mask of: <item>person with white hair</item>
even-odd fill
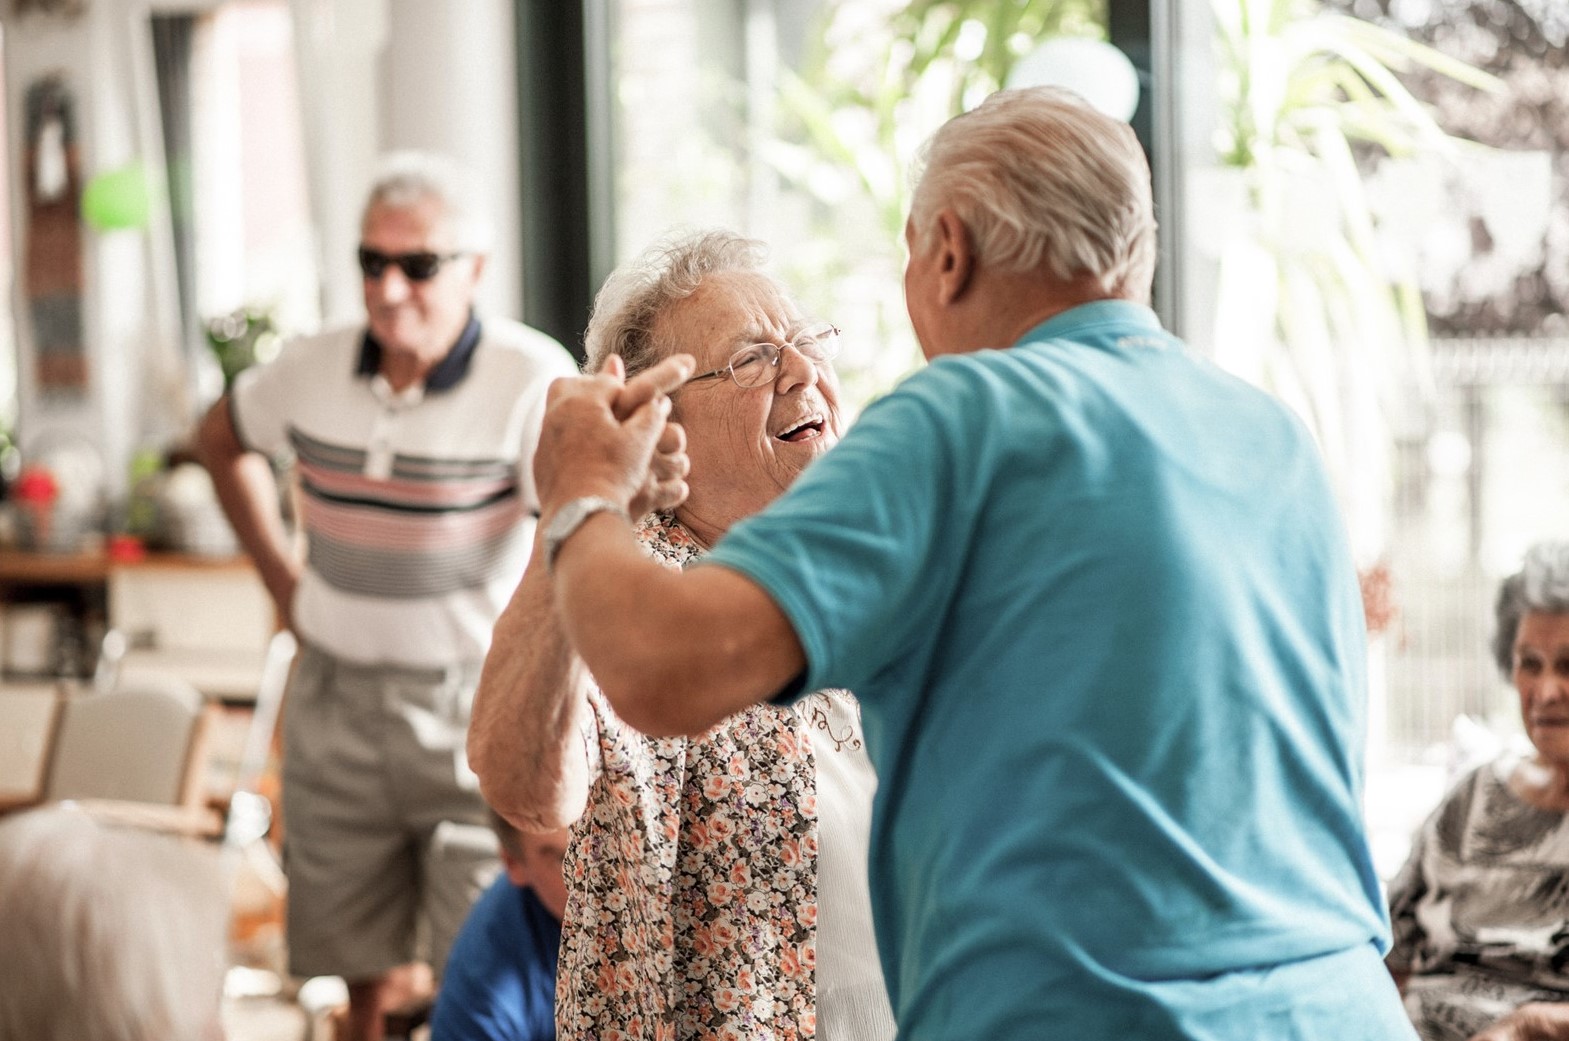
[[[1548,541],[1531,546],[1519,571],[1502,581],[1496,601],[1493,653],[1501,674],[1514,686],[1531,753],[1510,752],[1469,772],[1454,785],[1420,829],[1404,867],[1390,884],[1389,899],[1395,942],[1386,960],[1402,991],[1407,1011],[1424,1041],[1554,1041],[1569,1038],[1569,766],[1569,541]]]
[[[650,740],[632,729],[613,711],[566,643],[552,603],[548,553],[538,549],[498,626],[475,704],[469,750],[488,798],[523,828],[574,827],[566,861],[570,897],[563,925],[557,1015],[563,1041],[609,1038],[889,1041],[895,1030],[877,959],[865,869],[873,778],[854,698],[844,690],[817,690],[789,706],[751,706],[691,739]],[[830,322],[808,316],[787,290],[762,268],[762,244],[725,230],[676,234],[614,271],[597,297],[585,340],[590,370],[638,373],[676,352],[692,352],[705,369],[678,392],[675,407],[691,467],[660,473],[665,480],[685,479],[690,495],[664,510],[657,479],[633,504],[638,544],[655,566],[676,569],[693,564],[734,525],[781,494],[837,443],[842,422],[835,368],[839,331]],[[640,639],[636,622],[620,636]]]
[[[465,759],[464,742],[472,698],[492,627],[526,563],[538,507],[530,465],[549,383],[577,372],[571,356],[552,338],[508,319],[475,313],[474,299],[486,262],[489,232],[457,167],[433,155],[406,154],[389,157],[364,206],[358,262],[363,278],[366,323],[314,335],[288,346],[274,362],[244,371],[201,421],[197,442],[224,509],[284,620],[301,640],[285,716],[282,800],[289,833],[284,853],[290,885],[287,927],[290,970],[300,976],[342,976],[349,984],[351,1037],[380,1038],[383,1010],[395,997],[393,969],[422,953],[437,971],[471,904],[501,868],[494,852],[441,841],[447,825],[485,827],[487,811]],[[283,522],[272,460],[291,460],[300,490],[298,519],[307,547],[302,561]]]
[[[216,857],[210,850],[162,836],[101,825],[80,812],[56,807],[31,811],[0,822],[0,1041],[214,1041],[222,1036],[219,1019],[226,950],[227,894]]]
[[[869,869],[880,951],[901,1039],[1036,1038],[1369,1041],[1413,1036],[1382,960],[1389,930],[1361,819],[1366,636],[1355,571],[1324,467],[1308,431],[1279,401],[1220,370],[1164,330],[1148,305],[1156,243],[1148,164],[1131,129],[1058,89],[1003,91],[942,127],[930,143],[907,225],[906,305],[930,365],[869,406],[843,439],[770,506],[731,528],[700,565],[676,574],[647,563],[619,511],[645,481],[691,361],[673,357],[626,384],[609,375],[556,385],[535,461],[561,624],[618,713],[651,734],[698,733],[746,705],[830,686],[856,691],[878,780]]]

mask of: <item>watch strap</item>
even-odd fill
[[[556,558],[565,542],[592,516],[601,512],[611,512],[626,520],[630,519],[625,509],[615,501],[601,496],[584,496],[570,500],[558,509],[547,521],[543,538],[543,548],[547,570],[553,574]]]

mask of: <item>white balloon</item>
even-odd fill
[[[1140,90],[1137,72],[1129,58],[1112,44],[1090,38],[1074,37],[1058,37],[1043,41],[1036,49],[1019,59],[1010,72],[1005,85],[1009,88],[1036,86],[1057,86],[1073,90],[1104,114],[1123,121],[1130,120],[1138,104]]]

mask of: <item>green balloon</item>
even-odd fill
[[[81,212],[84,220],[97,231],[144,228],[149,221],[150,211],[149,185],[145,171],[140,163],[133,162],[124,166],[97,174],[86,183],[81,199]]]

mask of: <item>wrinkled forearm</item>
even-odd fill
[[[566,640],[554,605],[541,547],[536,543],[530,565],[496,626],[475,699],[468,738],[469,763],[478,775],[485,798],[501,814],[523,830],[547,830],[567,826],[581,815],[592,779],[585,736],[591,723],[587,700],[588,674]]]

